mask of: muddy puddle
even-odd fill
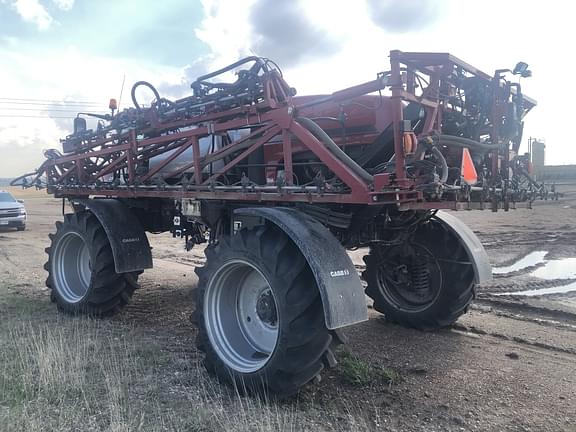
[[[508,296],[512,295],[517,296],[526,296],[530,297],[551,294],[564,294],[572,292],[576,292],[576,282],[573,282],[566,285],[544,288],[530,290],[511,292],[498,293],[494,293],[493,295],[500,296]]]
[[[533,267],[537,267],[528,274],[533,277],[545,280],[568,280],[576,278],[576,257],[553,260],[547,260],[546,257],[549,251],[534,251],[508,266],[493,268],[493,274],[502,276]],[[513,292],[498,293],[497,295],[539,296],[549,294],[562,294],[576,291],[576,282],[570,281],[566,284],[553,287]]]
[[[521,270],[541,264],[545,262],[545,258],[549,251],[534,251],[525,256],[512,264],[508,266],[502,267],[494,267],[491,272],[495,275],[503,275]]]
[[[546,261],[544,266],[538,268],[529,275],[547,280],[560,279],[569,279],[576,278],[576,258],[568,258],[564,259]]]

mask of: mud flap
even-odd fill
[[[475,283],[478,284],[492,280],[492,269],[487,254],[480,241],[470,228],[459,219],[452,215],[444,211],[438,211],[434,217],[437,220],[450,230],[454,234],[458,237],[466,250],[469,258],[474,268],[475,278]]]
[[[126,205],[116,199],[71,199],[72,203],[80,205],[95,215],[103,227],[110,242],[114,259],[116,273],[124,273],[138,271],[153,267],[151,249],[145,232],[138,219]]]
[[[367,306],[363,287],[357,272],[350,258],[340,243],[326,227],[312,217],[293,209],[285,208],[263,208],[248,208],[236,209],[234,213],[234,223],[242,222],[243,217],[261,218],[274,224],[284,231],[298,247],[307,261],[315,277],[322,299],[326,325],[328,329],[335,329],[368,320]]]

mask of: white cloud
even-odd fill
[[[237,61],[241,56],[250,55],[250,49],[249,42],[251,34],[251,30],[247,24],[249,11],[255,0],[202,0],[205,16],[196,32],[196,36],[210,47],[212,54],[212,60],[209,64],[215,68],[219,68],[228,64]]]
[[[488,73],[499,67],[512,67],[517,60],[528,61],[535,77],[521,81],[526,93],[539,100],[539,104],[526,119],[525,141],[529,135],[547,138],[547,162],[552,163],[576,163],[576,151],[566,144],[565,132],[558,124],[558,113],[571,113],[572,103],[558,78],[576,68],[575,60],[563,52],[570,37],[570,14],[561,1],[549,0],[556,6],[546,9],[550,16],[546,17],[537,5],[517,0],[503,3],[496,0],[485,0],[486,4],[463,8],[454,0],[443,0],[441,16],[417,31],[402,34],[387,31],[375,23],[368,9],[368,0],[352,2],[348,0],[301,0],[308,22],[342,42],[339,51],[330,53],[313,51],[304,61],[283,67],[287,82],[298,89],[299,94],[327,93],[373,79],[376,73],[388,69],[388,53],[391,49],[450,52]],[[36,50],[28,49],[16,40],[0,45],[0,80],[3,84],[3,97],[67,100],[102,100],[102,111],[106,109],[108,98],[118,96],[124,73],[127,77],[121,107],[130,106],[130,86],[141,78],[157,86],[165,97],[178,97],[188,94],[190,82],[205,70],[216,70],[251,53],[262,29],[252,29],[251,6],[263,0],[202,0],[204,17],[195,35],[209,46],[211,52],[194,60],[187,68],[170,68],[123,59],[93,56],[73,47],[63,48],[64,43],[51,49]],[[34,168],[42,161],[41,148],[59,148],[58,139],[69,133],[69,120],[40,118],[13,119],[0,117],[0,146],[19,149],[10,153],[10,158],[0,158],[0,177],[16,175]],[[37,4],[45,11],[37,0],[0,0],[11,5]],[[519,10],[523,13],[521,23],[511,19]],[[273,45],[270,57],[274,59]]]
[[[75,0],[52,0],[53,3],[60,9],[64,11],[69,11],[74,5]]]
[[[19,38],[11,36],[0,36],[0,44],[4,44],[8,47],[12,47],[12,48],[17,46],[19,42]]]
[[[417,0],[405,2],[389,0],[356,0],[302,0],[294,6],[303,5],[302,11],[315,28],[321,28],[331,37],[343,41],[338,52],[315,51],[302,62],[293,64],[282,64],[287,82],[296,88],[299,95],[327,93],[373,79],[376,73],[389,68],[388,56],[389,50],[448,52],[490,74],[497,68],[512,68],[516,62],[522,60],[528,62],[534,74],[533,78],[522,80],[522,87],[525,93],[538,100],[539,104],[526,118],[522,151],[526,151],[528,136],[546,137],[547,143],[547,163],[554,164],[576,163],[576,150],[566,144],[566,133],[558,124],[558,113],[571,113],[573,104],[560,77],[569,77],[576,64],[574,57],[566,54],[566,48],[572,39],[571,6],[569,2],[558,0],[549,0],[545,9],[540,2],[486,0],[482,2],[460,2],[453,0]],[[211,67],[221,67],[251,53],[260,30],[251,26],[251,7],[264,0],[203,0],[206,16],[195,34],[211,47],[214,58]],[[269,57],[274,60],[274,46],[271,46]],[[286,50],[278,46],[279,55]]]
[[[0,150],[2,157],[0,164],[0,177],[12,177],[23,174],[26,171],[32,171],[40,165],[44,159],[42,150],[49,148],[54,147],[53,143],[58,143],[58,139],[63,136],[63,132],[52,120],[47,119],[8,118],[1,121],[0,126]]]
[[[43,5],[37,0],[1,0],[5,3],[8,3],[21,17],[25,21],[34,24],[40,30],[47,30],[53,24],[54,20]]]
[[[126,78],[121,104],[123,108],[133,105],[130,99],[130,89],[134,82],[144,79],[157,86],[161,83],[180,83],[186,70],[161,66],[145,65],[127,60],[85,54],[71,46],[67,48],[56,47],[52,50],[12,50],[0,47],[0,80],[3,84],[2,97],[62,101],[61,106],[51,105],[51,109],[83,110],[70,105],[66,105],[66,101],[96,101],[102,105],[87,110],[94,112],[107,112],[108,100],[119,96],[124,74]],[[0,177],[12,177],[34,170],[43,160],[42,149],[60,148],[59,138],[63,138],[71,132],[72,120],[59,118],[63,116],[73,117],[74,113],[55,111],[48,112],[46,108],[4,103],[0,104]],[[89,120],[89,127],[95,127],[95,121]],[[27,111],[21,111],[24,106]]]

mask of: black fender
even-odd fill
[[[294,209],[278,207],[272,208],[258,207],[235,209],[234,214],[234,224],[241,222],[244,217],[253,218],[260,218],[274,224],[287,234],[300,250],[309,264],[318,285],[323,304],[326,325],[328,329],[334,329],[369,320],[364,290],[356,269],[343,246],[326,227],[312,217]]]
[[[94,214],[103,227],[110,242],[115,264],[115,273],[124,273],[144,270],[153,267],[151,249],[145,232],[139,220],[125,204],[115,199],[76,199],[71,199],[72,204],[78,204]]]
[[[463,245],[474,268],[475,278],[475,283],[478,284],[492,280],[492,268],[487,254],[482,244],[478,238],[469,227],[456,217],[444,211],[438,211],[432,220],[435,220],[443,225],[451,232],[458,237],[460,241]]]

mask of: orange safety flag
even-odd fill
[[[468,148],[463,148],[462,159],[461,172],[464,182],[469,185],[473,185],[477,183],[478,178],[476,170]]]

